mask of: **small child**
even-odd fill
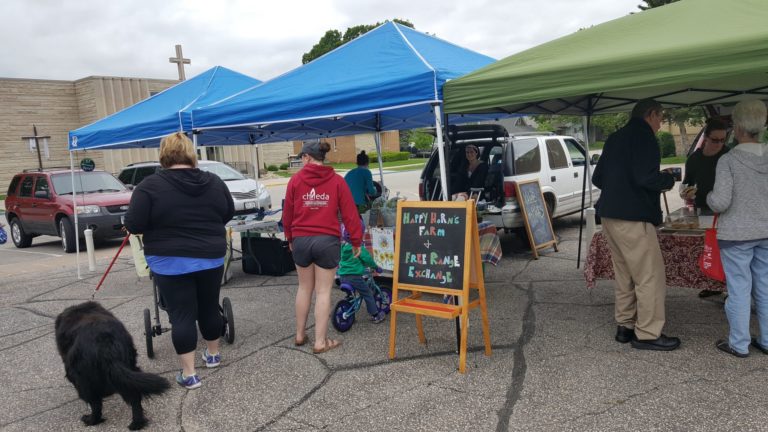
[[[382,269],[377,265],[365,247],[361,247],[361,251],[359,256],[355,257],[351,243],[349,241],[349,236],[342,222],[341,229],[342,235],[341,258],[338,270],[338,273],[342,283],[348,283],[361,294],[366,305],[366,308],[371,317],[372,323],[380,323],[384,321],[386,317],[386,313],[378,308],[371,289],[363,278],[367,268],[374,269],[377,273],[381,273]],[[364,223],[361,219],[364,234],[365,227]]]

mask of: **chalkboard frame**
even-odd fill
[[[455,202],[439,201],[400,201],[397,207],[397,219],[395,229],[395,260],[393,274],[393,284],[403,290],[452,295],[468,295],[470,286],[477,287],[477,273],[482,269],[476,269],[475,263],[479,261],[480,251],[473,246],[473,230],[475,237],[478,237],[474,201]],[[464,250],[462,260],[463,265],[461,271],[462,288],[440,288],[432,286],[400,282],[400,255],[404,252],[401,247],[403,214],[403,209],[426,210],[457,209],[464,209]],[[478,254],[478,261],[473,258],[472,253]]]
[[[516,194],[523,218],[531,249],[535,259],[539,258],[538,250],[552,246],[558,252],[557,243],[557,239],[554,232],[551,221],[551,216],[542,192],[540,183],[538,179],[521,181],[515,183],[516,190]],[[530,214],[528,212],[529,203],[526,203],[522,189],[525,186],[534,184],[538,192],[537,196],[540,198],[546,217],[546,225],[551,239],[540,243],[536,243],[536,239],[533,232]]]

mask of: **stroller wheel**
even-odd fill
[[[151,320],[150,311],[147,307],[143,310],[144,316],[144,321],[146,345],[146,352],[148,358],[154,358],[153,344],[152,340],[153,336],[153,332]]]
[[[340,332],[345,332],[349,330],[355,321],[355,315],[353,309],[352,303],[347,300],[340,300],[335,306],[332,319],[332,323],[335,329]]]
[[[227,343],[231,344],[234,342],[235,336],[234,317],[231,302],[227,296],[222,299],[222,304],[221,309],[224,323],[223,327],[223,331],[222,335]]]
[[[391,288],[380,288],[380,295],[376,297],[376,302],[379,310],[384,311],[387,315],[390,311],[390,305],[392,301],[392,293]]]

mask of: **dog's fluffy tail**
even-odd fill
[[[109,373],[110,380],[118,393],[138,393],[142,395],[152,395],[161,394],[170,388],[170,384],[168,380],[158,375],[141,371],[134,371],[122,364],[117,363],[113,363]]]

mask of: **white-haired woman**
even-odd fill
[[[732,114],[734,133],[739,144],[731,151],[720,158],[717,164],[714,190],[707,195],[707,203],[713,211],[719,214],[717,237],[726,278],[728,293],[725,308],[730,330],[728,340],[721,340],[716,343],[718,349],[738,357],[749,356],[751,299],[755,301],[760,335],[751,339],[751,345],[768,355],[768,145],[760,142],[768,113],[764,102],[757,100],[749,100],[737,103]]]

